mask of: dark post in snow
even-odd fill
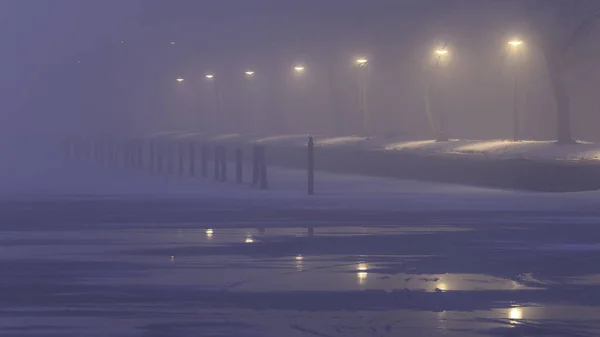
[[[138,168],[139,170],[143,170],[144,166],[144,157],[143,159],[144,151],[144,145],[143,140],[139,140],[138,143],[137,149],[138,153]]]
[[[179,176],[183,176],[184,172],[184,153],[185,149],[183,143],[179,142],[177,143],[178,155],[178,174]]]
[[[155,170],[156,160],[156,155],[154,141],[150,139],[148,142],[149,159],[148,168],[150,172],[153,172]]]
[[[260,189],[268,189],[267,171],[266,158],[266,150],[264,146],[260,146],[259,154],[260,172]]]
[[[221,163],[221,153],[220,146],[215,146],[214,149],[214,180],[220,180],[220,173],[221,171],[220,167]]]
[[[235,154],[236,170],[236,181],[239,185],[243,183],[243,153],[241,147],[237,147]]]
[[[313,135],[309,136],[308,145],[308,156],[307,160],[308,180],[308,194],[310,195],[314,195],[314,141],[312,136]]]
[[[208,176],[208,161],[209,149],[207,144],[203,144],[202,146],[201,153],[201,165],[202,177],[205,178]]]
[[[173,174],[173,168],[174,162],[173,164],[174,159],[173,150],[173,146],[171,142],[169,141],[166,142],[167,160],[167,174]]]
[[[195,166],[196,162],[196,149],[195,144],[194,142],[190,142],[189,147],[189,172],[190,176],[194,177],[196,174],[196,170]]]
[[[227,181],[228,177],[227,176],[227,150],[225,146],[222,146],[221,149],[221,181],[223,182]]]
[[[156,169],[157,173],[163,173],[163,169],[164,151],[164,147],[162,142],[158,141],[155,146],[156,156]]]
[[[258,186],[260,178],[260,166],[259,159],[260,161],[259,154],[259,146],[254,144],[253,149],[252,159],[253,167],[253,172],[252,185],[254,186]]]

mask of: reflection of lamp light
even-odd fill
[[[213,229],[208,229],[205,231],[206,235],[209,239],[213,237],[214,232]]]
[[[295,257],[296,261],[301,261],[303,260],[303,256],[299,254],[300,255],[298,255]]]
[[[175,258],[174,256],[170,256],[170,261],[173,262]]]
[[[360,285],[365,284],[368,276],[368,271],[367,273],[368,268],[368,264],[364,263],[359,263],[357,267],[358,272],[357,275],[358,280]]]
[[[519,320],[523,319],[523,312],[522,308],[517,307],[513,307],[512,309],[511,307],[508,313],[508,316],[510,320]]]
[[[245,240],[245,243],[253,243],[254,241],[255,240],[251,237],[253,236],[247,236]]]
[[[437,283],[436,288],[440,290],[441,291],[447,291],[448,289],[448,285],[445,283],[440,281],[440,282]]]

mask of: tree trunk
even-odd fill
[[[570,121],[570,102],[569,97],[565,83],[564,73],[564,69],[559,57],[555,54],[560,52],[546,51],[547,69],[549,76],[557,111],[557,142],[560,144],[570,144],[574,143],[571,133]]]

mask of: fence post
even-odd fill
[[[174,159],[173,152],[173,147],[171,141],[167,141],[166,143],[167,159],[167,174],[173,174],[173,168],[174,162],[173,164]]]
[[[260,146],[259,159],[260,157],[259,163],[260,161],[260,189],[268,189],[267,171],[266,158],[266,150],[264,146]]]
[[[243,183],[243,153],[241,147],[237,147],[235,155],[236,165],[236,181],[239,185]]]
[[[183,176],[184,172],[184,147],[183,143],[179,142],[176,142],[176,145],[178,157],[178,174],[179,176]]]
[[[218,181],[219,179],[220,181],[220,176],[221,168],[220,170],[221,160],[221,154],[220,146],[215,146],[214,149],[214,179]]]
[[[221,149],[221,181],[223,182],[227,181],[227,148],[224,146],[222,146]]]
[[[252,185],[254,186],[258,186],[260,178],[260,166],[259,159],[260,161],[259,154],[259,146],[254,144],[253,149],[252,159],[253,167],[253,172]]]
[[[151,138],[148,142],[149,152],[149,159],[148,168],[150,172],[153,172],[155,170],[156,158],[155,148],[154,143],[152,139]]]
[[[201,155],[201,163],[202,177],[205,178],[208,176],[208,159],[209,149],[207,144],[202,144]]]
[[[308,194],[310,195],[314,195],[314,141],[312,136],[313,135],[309,136],[308,145],[308,156],[307,160],[308,180]]]
[[[139,140],[138,143],[138,168],[139,170],[143,170],[144,168],[144,144],[143,140]]]
[[[194,177],[196,173],[196,167],[195,169],[196,159],[195,145],[194,142],[190,142],[189,147],[190,152],[189,153],[189,172],[190,176]]]

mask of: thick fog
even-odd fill
[[[3,144],[6,153],[21,153],[27,143],[37,150],[66,135],[130,137],[146,136],[167,131],[222,133],[346,135],[383,135],[409,140],[436,139],[435,130],[442,125],[447,137],[461,139],[512,139],[515,107],[518,111],[519,139],[556,139],[556,106],[540,38],[558,32],[551,19],[532,16],[528,1],[435,0],[373,1],[344,0],[336,1],[148,1],[7,0],[0,2],[3,40],[1,90]],[[569,96],[573,138],[594,141],[600,139],[600,106],[596,89],[600,84],[598,64],[600,50],[596,42],[600,32],[588,26],[564,56],[564,76]],[[579,1],[566,21],[565,35],[589,18],[586,7],[595,1]],[[523,41],[518,50],[512,50],[509,40]]]

